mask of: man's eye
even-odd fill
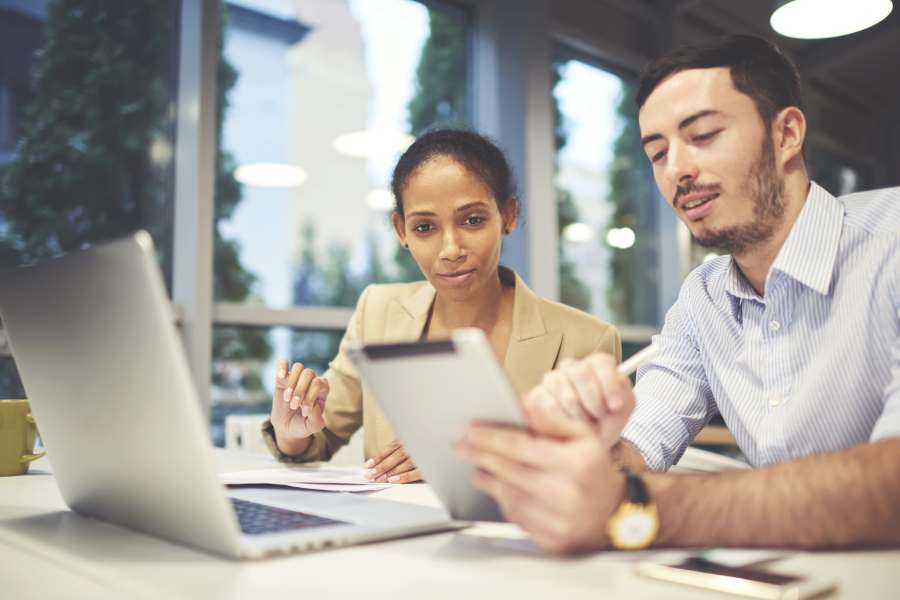
[[[665,157],[666,152],[665,151],[661,151],[656,153],[651,156],[651,162],[654,163],[658,162],[660,160]]]
[[[698,142],[702,142],[707,141],[711,139],[723,130],[719,129],[721,130],[717,130],[707,133],[699,134],[693,137],[693,141]]]
[[[431,229],[431,225],[426,223],[422,223],[414,226],[413,230],[419,233],[426,233],[430,231]]]

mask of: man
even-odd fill
[[[900,544],[900,187],[836,198],[809,180],[802,153],[806,130],[796,68],[767,41],[747,36],[732,36],[677,51],[651,64],[643,74],[637,97],[642,142],[660,192],[700,243],[729,253],[699,267],[688,276],[655,341],[659,355],[640,371],[636,388],[616,372],[614,359],[600,354],[561,366],[523,399],[532,431],[482,425],[471,427],[458,452],[479,468],[475,485],[495,497],[508,519],[521,525],[538,544],[552,551],[571,552],[608,547],[685,546],[756,546],[829,547]],[[714,474],[678,475],[665,473],[714,414],[719,412],[755,469]],[[587,416],[581,420],[561,418],[559,409]]]

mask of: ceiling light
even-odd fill
[[[369,207],[378,211],[388,211],[394,209],[395,205],[394,197],[390,190],[382,188],[371,190],[366,197],[366,202]]]
[[[582,243],[590,240],[594,234],[593,229],[588,224],[580,222],[576,222],[570,224],[563,229],[563,236],[566,241],[577,243]]]
[[[364,130],[341,135],[334,140],[334,147],[336,151],[347,156],[359,158],[368,158],[380,154],[388,153],[392,155],[404,151],[414,140],[413,136],[399,131],[381,130]]]
[[[615,248],[622,249],[626,249],[632,247],[635,242],[635,233],[630,227],[623,227],[621,228],[612,228],[607,233],[606,240],[609,245]]]
[[[772,28],[783,36],[802,39],[816,39],[836,37],[854,33],[875,25],[889,15],[892,10],[892,0],[778,0],[770,21]]]
[[[235,170],[234,175],[236,180],[245,185],[261,187],[282,188],[298,186],[307,179],[306,171],[297,166],[280,163],[249,163],[238,166]]]

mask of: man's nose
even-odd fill
[[[698,175],[698,167],[691,150],[677,144],[673,144],[668,153],[668,166],[669,176],[675,185],[683,187],[687,186],[697,179]]]

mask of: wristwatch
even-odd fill
[[[635,473],[627,469],[622,469],[625,476],[624,499],[609,519],[607,523],[607,533],[612,545],[616,548],[626,550],[637,550],[649,547],[656,537],[659,529],[659,521],[656,506],[651,500],[644,481]]]

